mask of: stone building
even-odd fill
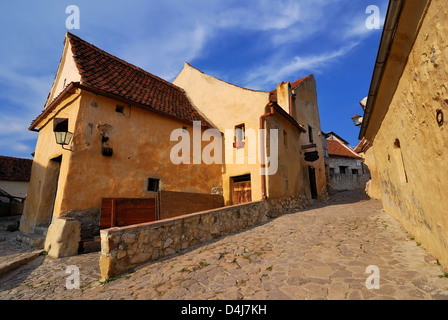
[[[32,123],[29,129],[39,133],[33,164],[27,200],[19,228],[25,235],[22,240],[41,247],[46,235],[48,247],[59,248],[50,254],[56,256],[74,254],[79,240],[88,240],[100,234],[100,213],[103,199],[154,199],[148,210],[155,216],[158,205],[156,200],[159,191],[181,192],[207,195],[222,188],[221,164],[174,164],[171,160],[171,150],[176,143],[170,140],[171,133],[176,130],[193,134],[195,120],[199,123],[199,135],[213,127],[192,105],[182,89],[166,81],[105,52],[74,35],[67,33],[64,44],[64,49],[56,77],[43,112]],[[56,134],[74,135],[67,145],[57,145]],[[110,212],[109,222],[115,223],[117,218],[115,213]],[[201,151],[205,147],[200,143]]]
[[[0,156],[0,189],[11,197],[2,197],[0,193],[0,202],[6,202],[17,201],[21,202],[25,200],[28,190],[31,173],[32,160],[28,159],[19,158],[3,156]]]
[[[297,198],[303,196],[310,200],[326,196],[326,183],[323,148],[315,80],[313,74],[297,81],[280,83],[272,92],[257,91],[239,87],[208,75],[185,63],[184,68],[173,83],[184,89],[189,98],[198,110],[224,134],[225,145],[229,146],[234,142],[234,148],[226,148],[226,160],[223,173],[224,200],[226,204],[237,204],[240,197],[236,197],[235,185],[242,183],[250,192],[245,201],[255,201],[265,199]],[[274,169],[271,161],[268,166],[274,171],[264,176],[260,174],[260,155],[265,158],[273,156],[274,144],[279,157]],[[262,129],[266,130],[265,137],[258,134]],[[242,130],[243,137],[237,133]],[[272,136],[275,130],[276,137]]]
[[[45,248],[54,258],[77,253],[79,239],[82,244],[99,234],[99,230],[149,222],[229,205],[264,200],[273,201],[276,206],[301,206],[309,200],[327,196],[324,159],[315,81],[312,75],[291,83],[281,83],[273,92],[261,92],[238,87],[206,75],[187,64],[173,84],[115,57],[72,34],[67,32],[62,57],[55,80],[43,112],[32,122],[30,129],[39,133],[32,170],[28,198],[21,221],[22,240],[40,247],[45,240]],[[152,211],[150,216],[141,217],[147,210]],[[121,210],[127,210],[128,215],[119,214]]]
[[[358,154],[348,145],[349,143],[333,132],[323,133],[325,134],[329,158],[329,165],[330,177],[329,186],[332,191],[364,190],[365,190],[366,184],[370,177],[368,169],[364,164],[364,160],[362,156]]]
[[[377,174],[371,179],[378,179],[384,210],[401,222],[406,230],[446,268],[448,268],[448,201],[447,195],[448,167],[446,163],[448,146],[447,125],[444,115],[448,112],[448,58],[448,11],[446,1],[408,1],[394,0],[390,2],[370,88],[359,138],[366,140],[362,150],[374,158]]]
[[[0,216],[17,216],[18,218],[22,214],[25,200],[26,200],[28,189],[31,173],[32,160],[28,159],[0,156]]]

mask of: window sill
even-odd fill
[[[245,142],[244,141],[240,141],[238,142],[234,142],[233,145],[234,148],[239,149],[244,148],[245,144]]]

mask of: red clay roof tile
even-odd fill
[[[12,157],[0,156],[0,180],[11,181],[26,182],[30,182],[31,170],[33,160],[28,159],[16,158]]]
[[[123,97],[144,106],[180,120],[190,122],[197,121],[201,121],[202,125],[208,127],[213,126],[203,118],[190,102],[183,89],[146,71],[120,59],[102,50],[74,35],[70,33],[67,33],[72,49],[74,59],[81,76],[81,84]]]
[[[327,147],[329,155],[332,156],[348,157],[362,160],[363,158],[355,153],[350,147],[346,146],[342,143],[337,140],[334,140],[330,139],[328,140],[327,141]]]

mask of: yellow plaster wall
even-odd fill
[[[448,269],[448,201],[447,194],[448,168],[446,164],[448,156],[447,120],[448,112],[448,89],[447,85],[448,73],[448,44],[447,40],[448,28],[448,9],[443,1],[432,1],[428,10],[400,81],[387,113],[373,142],[373,151],[383,192],[382,199],[385,211],[401,221],[405,228],[433,255],[437,258],[444,267]],[[400,162],[398,158],[399,153],[394,145],[395,139],[399,139],[404,167],[407,178],[407,184],[400,176]],[[444,125],[439,126],[436,120],[436,109],[441,109],[445,117]]]
[[[371,199],[381,200],[382,196],[382,192],[381,185],[380,181],[378,177],[378,171],[375,160],[373,150],[374,149],[370,148],[364,153],[359,154],[364,157],[365,161],[364,164],[368,167],[371,176],[371,180],[367,183],[366,188],[366,192]]]
[[[76,124],[71,168],[67,173],[67,182],[59,213],[76,210],[81,210],[100,207],[101,199],[111,197],[137,198],[154,197],[155,194],[147,191],[147,178],[156,178],[161,180],[160,189],[165,190],[209,194],[213,187],[222,187],[221,172],[221,165],[204,165],[185,164],[177,165],[173,164],[170,158],[171,148],[179,142],[170,142],[170,136],[173,130],[187,127],[192,141],[193,133],[193,126],[140,108],[123,104],[110,99],[87,92],[83,92],[78,120]],[[106,157],[101,154],[101,133],[98,127],[106,124],[111,126],[107,134],[110,139],[105,146],[113,148],[113,157]],[[124,114],[115,112],[117,104],[125,106]],[[191,160],[194,153],[191,147]],[[203,147],[209,143],[204,141]]]
[[[72,153],[69,151],[63,150],[61,146],[56,144],[55,136],[53,130],[53,118],[69,118],[69,131],[74,132],[76,137],[75,125],[78,114],[80,101],[80,91],[78,90],[61,102],[38,126],[39,133],[34,156],[30,181],[28,190],[28,194],[20,226],[23,233],[32,232],[35,225],[50,223],[51,215],[48,208],[53,206],[53,195],[46,180],[50,179],[49,172],[50,160],[58,157],[62,155],[62,160],[58,185],[58,190],[55,201],[55,212],[59,212],[60,207],[66,184],[66,174],[69,170]]]
[[[244,123],[247,131],[251,128],[256,133],[257,157],[256,164],[249,164],[248,153],[248,148],[240,149],[231,149],[234,153],[234,159],[233,164],[226,164],[223,170],[223,180],[224,196],[226,205],[232,204],[232,198],[230,194],[231,186],[231,177],[247,174],[251,174],[252,186],[252,200],[257,201],[262,199],[261,188],[260,165],[258,160],[259,144],[258,138],[259,122],[260,116],[264,114],[266,105],[269,103],[269,93],[245,89],[225,82],[207,75],[192,67],[186,63],[184,68],[174,81],[174,84],[184,89],[195,107],[218,128],[221,132],[225,133],[225,129],[232,130],[232,136],[224,135],[225,145],[232,144],[234,140],[233,135],[233,131],[236,126]],[[237,158],[241,159],[244,157],[243,164],[236,164]],[[246,147],[249,141],[246,136]]]
[[[318,194],[324,197],[326,190],[326,182],[325,165],[322,135],[317,97],[316,81],[313,75],[312,75],[299,86],[292,91],[296,96],[293,106],[293,116],[297,122],[303,125],[307,131],[307,132],[300,136],[300,144],[301,146],[310,144],[308,132],[308,124],[313,128],[313,139],[319,153],[319,159],[314,162],[306,162],[304,159],[304,154],[306,150],[301,150],[302,160],[301,164],[303,168],[303,183],[308,199],[311,195],[308,171],[308,166],[313,166],[316,170],[316,181]],[[313,151],[316,149],[311,149],[308,151]]]
[[[267,191],[270,198],[278,199],[279,198],[297,196],[301,195],[305,193],[305,186],[303,183],[303,169],[299,157],[301,149],[300,138],[303,134],[294,126],[282,116],[277,113],[267,119],[267,129],[277,129],[279,137],[278,142],[278,153],[279,159],[278,170],[276,174],[271,176],[267,176]],[[286,131],[287,134],[285,146],[285,137],[283,131]],[[270,153],[268,142],[267,147],[268,153]]]
[[[68,86],[72,82],[81,82],[81,77],[77,68],[74,60],[71,46],[70,41],[66,38],[63,52],[58,71],[53,84],[48,101],[46,107],[65,89],[65,86]]]

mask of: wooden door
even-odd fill
[[[100,229],[105,229],[113,227],[121,227],[155,221],[157,220],[156,209],[156,198],[149,198],[147,199],[103,199],[102,202],[100,217]]]
[[[318,197],[316,179],[315,168],[309,167],[309,173],[310,187],[311,195],[312,199],[317,199]]]
[[[251,192],[251,181],[244,181],[240,182],[234,182],[233,185],[233,196],[234,204],[240,204],[247,203],[252,201]]]

